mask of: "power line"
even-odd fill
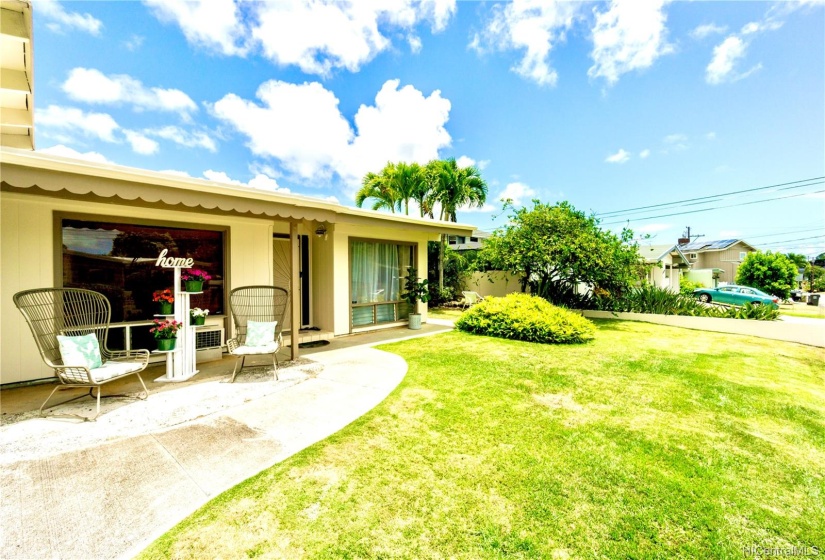
[[[793,242],[800,241],[804,241],[812,239],[817,239],[825,237],[825,235],[819,235],[815,236],[781,241],[775,241],[763,243],[759,244],[762,246],[771,245],[775,245],[779,244],[780,245]]]
[[[825,176],[800,180],[760,187],[700,197],[671,202],[632,208],[623,210],[600,213],[595,214],[598,216],[609,216],[615,214],[623,214],[643,210],[705,200],[710,202],[710,199],[720,198],[731,195],[766,190],[779,187],[787,187],[779,190],[785,190],[804,187],[810,185],[798,185],[798,183],[805,183],[813,181],[821,181]],[[815,185],[821,183],[811,183]],[[797,185],[793,186],[788,187],[788,185]]]
[[[720,209],[730,208],[750,205],[778,200],[793,198],[804,196],[811,194],[816,194],[825,193],[825,190],[820,190],[807,193],[802,193],[780,197],[776,197],[762,200],[746,202],[735,204],[695,210],[683,212],[679,212],[661,215],[638,218],[633,218],[633,220],[640,221],[644,220],[698,213],[703,212]],[[600,225],[610,225],[621,224],[631,220],[629,219],[612,222],[608,222]]]

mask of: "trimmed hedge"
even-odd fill
[[[564,344],[581,343],[594,339],[595,326],[582,316],[562,308],[557,307],[542,298],[520,293],[514,293],[502,298],[490,297],[475,305],[463,314],[456,323],[456,328],[466,332],[502,338],[542,343],[560,343]]]

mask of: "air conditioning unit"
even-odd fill
[[[222,356],[222,348],[224,344],[225,331],[224,328],[218,325],[207,325],[196,329],[195,338],[195,344],[197,353],[196,362],[203,362],[220,360]]]

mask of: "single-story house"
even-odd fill
[[[473,230],[470,236],[452,235],[448,236],[447,243],[450,248],[456,251],[476,250],[480,249],[484,240],[491,236],[491,233],[480,230]]]
[[[294,294],[284,329],[294,331],[293,320],[315,339],[404,324],[411,307],[400,299],[404,278],[413,266],[425,278],[427,269],[427,242],[438,240],[440,234],[471,236],[472,226],[358,209],[315,198],[261,190],[104,163],[95,163],[6,147],[0,149],[0,262],[3,271],[0,289],[0,383],[4,384],[52,377],[54,372],[43,364],[28,328],[11,300],[14,292],[41,287],[83,287],[106,293],[113,307],[112,348],[153,348],[148,331],[153,314],[152,292],[172,286],[172,270],[154,266],[163,248],[171,256],[190,257],[213,277],[202,296],[193,296],[192,305],[210,309],[208,322],[215,330],[204,344],[216,348],[233,332],[227,305],[231,288],[262,284],[283,286]],[[426,304],[421,310],[426,321]]]
[[[639,245],[638,252],[646,264],[650,265],[647,275],[647,279],[653,286],[679,292],[682,273],[690,269],[690,263],[677,244],[665,244],[663,245]]]

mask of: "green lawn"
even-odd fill
[[[598,321],[597,340],[582,346],[551,346],[492,339],[454,332],[383,346],[407,359],[410,369],[404,381],[381,405],[340,432],[221,495],[165,535],[143,553],[142,558],[308,557],[313,558],[742,558],[744,546],[825,546],[825,351],[804,346],[629,322]]]
[[[813,306],[805,304],[795,304],[791,305],[780,305],[780,313],[783,315],[812,318],[825,319],[825,315],[818,306]]]

